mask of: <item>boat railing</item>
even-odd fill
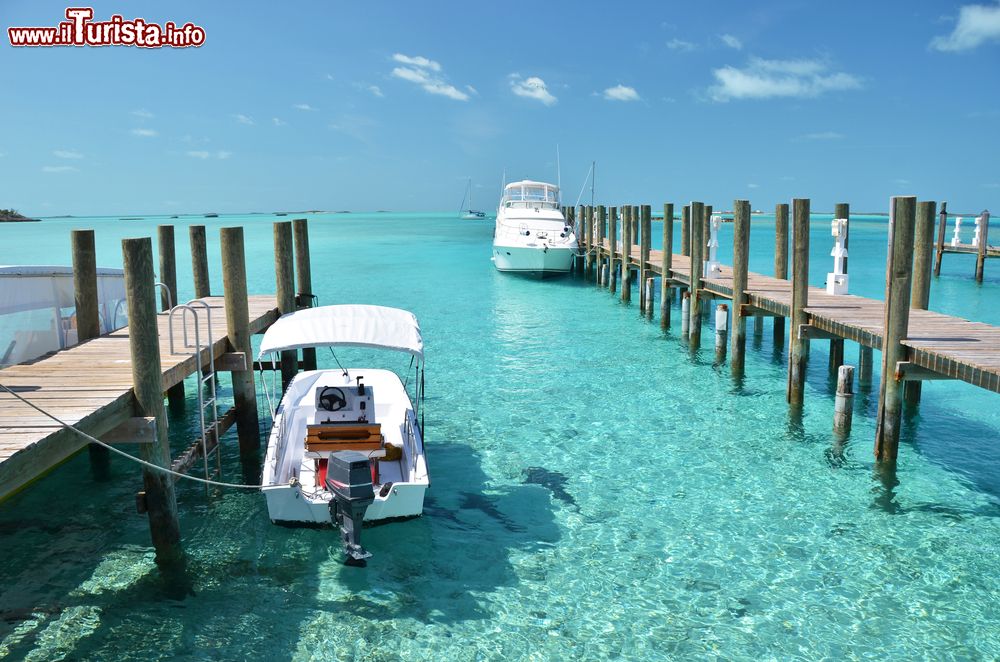
[[[416,420],[413,410],[407,410],[405,419],[404,436],[404,444],[405,442],[408,458],[408,468],[412,478],[416,468],[417,462],[416,427]]]

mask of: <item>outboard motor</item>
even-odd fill
[[[362,567],[366,566],[366,559],[372,556],[361,545],[361,532],[365,511],[374,500],[374,494],[368,456],[358,451],[337,451],[330,455],[326,480],[326,485],[333,495],[330,504],[331,519],[340,529],[347,565]]]

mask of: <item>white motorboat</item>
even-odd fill
[[[265,332],[258,358],[300,348],[349,346],[387,349],[411,354],[412,385],[418,406],[414,408],[404,383],[394,372],[382,369],[360,368],[302,371],[289,384],[274,414],[262,474],[262,488],[271,520],[276,523],[340,526],[349,563],[362,564],[369,555],[359,544],[362,522],[376,522],[420,516],[429,479],[419,418],[423,394],[423,342],[415,315],[400,309],[368,305],[332,305],[302,310],[284,315]]]
[[[497,214],[493,245],[493,260],[496,268],[503,272],[514,272],[543,277],[548,275],[568,273],[578,248],[576,235],[568,225],[559,207],[559,190],[557,186],[541,182],[525,180],[505,185]]]
[[[466,190],[459,212],[460,219],[469,220],[482,219],[486,217],[485,212],[473,209],[473,205],[472,196],[473,190],[471,178],[469,178]],[[465,206],[468,201],[468,207]]]

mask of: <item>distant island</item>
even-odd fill
[[[0,209],[0,222],[38,222],[41,220],[26,217],[13,209]]]

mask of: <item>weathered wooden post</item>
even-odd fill
[[[864,391],[868,391],[872,385],[873,362],[873,349],[864,345],[859,345],[858,380],[859,388]]]
[[[797,407],[802,405],[803,401],[807,360],[806,347],[808,339],[801,337],[801,327],[807,324],[805,309],[808,304],[808,272],[810,204],[809,199],[794,199],[792,204],[793,208],[793,238],[792,293],[790,322],[787,397],[789,404]]]
[[[84,342],[100,335],[99,301],[96,260],[95,238],[93,230],[72,230],[71,236],[75,310],[78,342]],[[92,443],[87,446],[93,475],[99,480],[106,480],[110,474],[110,452],[102,446]]]
[[[294,312],[296,308],[295,301],[295,285],[293,267],[293,237],[292,224],[286,221],[273,223],[274,257],[276,280],[276,291],[279,313],[283,315]],[[297,373],[298,363],[298,354],[296,350],[281,351],[281,366],[283,389],[287,389],[288,385]]]
[[[191,225],[189,229],[189,234],[192,262],[192,268],[195,298],[202,298],[211,296],[210,289],[209,268],[208,264],[206,230],[204,225]]]
[[[690,256],[691,252],[690,233],[690,225],[691,227],[690,213],[691,209],[689,204],[682,207],[681,232],[681,254],[685,256]]]
[[[784,203],[776,204],[775,217],[775,256],[774,260],[775,272],[775,278],[787,280],[788,276],[788,229],[789,205]],[[778,316],[772,317],[773,325],[773,343],[776,348],[784,345],[784,338],[785,318]]]
[[[595,242],[595,267],[596,284],[599,286],[603,285],[602,278],[602,263],[604,252],[603,244],[606,234],[606,222],[607,218],[605,206],[601,205],[596,209]]]
[[[724,304],[717,304],[715,314],[715,361],[717,365],[725,362],[727,346],[728,305]]]
[[[842,338],[835,338],[830,340],[830,348],[828,369],[831,375],[835,374],[839,374],[839,368],[844,362],[845,340]],[[848,203],[837,203],[835,206],[834,219],[843,219],[847,221],[843,229],[844,233],[843,243],[843,247],[846,251],[849,246],[850,208]],[[849,256],[843,258],[843,274],[848,274],[848,264]]]
[[[941,266],[944,252],[944,245],[947,226],[947,201],[942,201],[941,210],[939,216],[939,221],[937,237],[936,254],[934,269],[934,276],[936,277],[940,275]]]
[[[621,283],[621,301],[624,303],[630,303],[631,299],[631,251],[633,244],[633,239],[632,235],[633,227],[633,206],[629,205],[624,205],[623,210],[624,216],[622,224],[622,260]]]
[[[692,202],[690,216],[691,255],[690,260],[690,296],[689,309],[690,315],[688,335],[691,349],[696,349],[700,346],[701,332],[701,285],[703,265],[703,249],[705,245],[701,240],[703,233],[705,206],[700,202]]]
[[[256,396],[252,368],[253,359],[250,336],[243,227],[225,227],[220,230],[224,295],[227,324],[228,341],[234,351],[245,353],[248,368],[243,371],[231,371],[235,413],[241,458],[246,474],[251,474],[257,461],[257,453],[260,445]]]
[[[834,433],[845,436],[850,433],[852,423],[853,407],[853,391],[854,367],[849,365],[843,365],[838,367],[838,372],[833,427]]]
[[[292,220],[294,238],[295,260],[295,281],[297,285],[296,299],[299,308],[308,308],[313,306],[314,298],[311,281],[311,263],[309,245],[308,222],[305,218]],[[302,350],[303,369],[308,370],[315,370],[317,366],[316,348],[306,348]]]
[[[172,305],[178,305],[175,252],[174,229],[173,225],[159,225],[157,229],[157,241],[159,256],[159,281],[166,286],[166,291],[161,291],[161,310],[168,311]],[[179,383],[167,389],[168,401],[171,409],[182,408],[184,404],[184,382]]]
[[[608,262],[609,266],[608,285],[609,290],[613,295],[616,291],[617,272],[616,268],[617,264],[618,238],[618,207],[611,207],[609,218],[609,255]]]
[[[746,341],[746,318],[744,314],[745,307],[749,306],[749,298],[746,293],[748,285],[750,219],[750,202],[746,200],[734,200],[733,275],[732,305],[733,304],[730,365],[733,376],[739,377],[744,374]]]
[[[982,283],[984,275],[984,267],[987,254],[988,240],[988,233],[990,216],[989,212],[984,210],[981,215],[977,218],[976,222],[978,226],[978,233],[977,256],[975,278],[977,283]]]
[[[128,330],[132,375],[136,406],[136,415],[155,419],[155,433],[152,443],[140,444],[140,455],[144,461],[163,468],[170,467],[169,443],[163,396],[152,245],[149,238],[122,239],[122,248],[129,321]],[[144,467],[142,504],[148,515],[152,540],[158,565],[169,566],[181,561],[183,557],[173,480],[167,473]]]
[[[653,303],[655,300],[655,278],[651,277],[647,277],[644,284],[644,314],[647,319],[651,319],[653,315]]]
[[[913,261],[913,272],[911,294],[911,309],[928,310],[932,268],[935,218],[936,214],[936,202],[928,202],[919,202],[917,206]],[[919,380],[904,382],[904,402],[909,405],[917,404],[920,400],[922,385]]]
[[[639,222],[641,226],[640,235],[640,254],[639,277],[640,281],[643,285],[643,291],[640,298],[640,308],[648,317],[652,312],[652,300],[646,291],[646,285],[649,274],[649,259],[651,247],[651,205],[642,205],[639,209]]]
[[[881,379],[875,443],[875,456],[878,462],[894,464],[897,457],[901,415],[901,382],[897,378],[897,363],[906,360],[907,350],[901,343],[907,336],[910,304],[912,259],[914,240],[916,198],[907,196],[892,197],[889,224],[885,306],[883,330]]]
[[[664,210],[663,233],[661,264],[661,328],[670,328],[670,317],[672,293],[671,282],[673,239],[673,203],[664,203]]]
[[[632,245],[638,247],[640,239],[640,208],[636,205],[632,205],[630,208],[630,215],[632,224],[631,227],[631,233]]]
[[[682,321],[681,328],[681,332],[682,338],[687,339],[689,338],[690,326],[690,291],[683,291],[681,295],[681,317]]]
[[[579,242],[580,235],[579,228],[576,222],[575,215],[575,208],[571,206],[562,207],[566,226],[571,227]],[[577,266],[578,258],[574,256],[571,261],[571,271],[575,273]]]

